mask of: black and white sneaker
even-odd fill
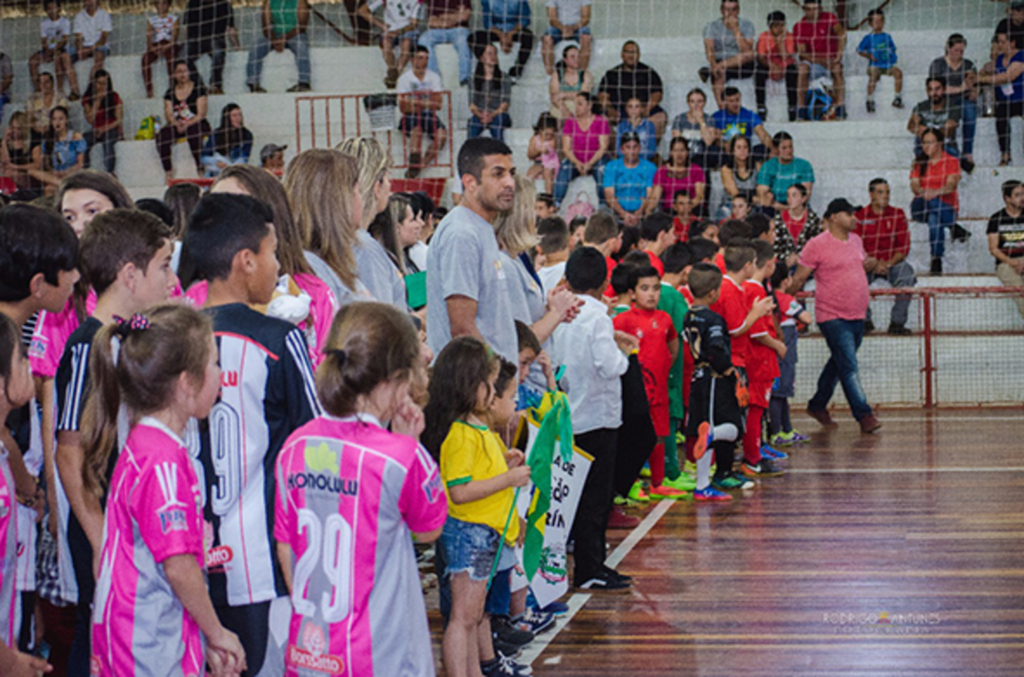
[[[616,576],[611,575],[603,571],[596,575],[580,581],[576,582],[575,587],[581,590],[594,591],[623,592],[627,592],[632,584]]]
[[[481,671],[485,677],[527,677],[533,674],[530,666],[518,663],[510,657],[498,654],[492,663],[487,665],[481,664]]]
[[[517,627],[507,616],[495,616],[490,617],[492,637],[504,643],[517,647],[522,647],[531,642],[534,638],[534,633]]]

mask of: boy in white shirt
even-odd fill
[[[405,178],[416,178],[424,166],[429,166],[448,139],[447,130],[437,114],[445,102],[442,96],[443,85],[440,76],[435,72],[428,69],[430,52],[425,46],[417,46],[412,61],[412,67],[400,76],[397,82],[398,103],[402,114],[399,128],[409,139],[408,169]],[[425,155],[421,155],[424,135],[432,137]]]
[[[72,63],[92,58],[94,62],[89,78],[90,82],[96,71],[102,68],[106,57],[110,54],[109,37],[112,30],[112,21],[109,13],[98,7],[98,0],[83,0],[83,8],[76,16],[74,20],[74,34],[75,42],[71,55]]]
[[[561,324],[554,332],[556,362],[565,366],[565,373],[560,385],[567,393],[572,413],[575,444],[595,458],[584,485],[572,530],[574,541],[574,586],[587,590],[625,590],[632,581],[605,564],[605,531],[612,503],[618,430],[622,421],[621,377],[630,365],[627,355],[640,348],[636,338],[614,329],[602,296],[607,283],[607,265],[601,252],[591,247],[581,247],[573,252],[566,263],[565,276],[570,288],[583,302],[573,323]]]
[[[61,15],[61,8],[58,0],[44,0],[44,9],[46,16],[40,23],[41,50],[32,55],[29,61],[29,69],[34,92],[39,92],[40,88],[38,80],[40,64],[53,62],[54,66],[56,87],[58,92],[63,92],[63,81],[66,73],[71,90],[70,101],[80,99],[79,88],[75,71],[72,67],[68,47],[69,40],[72,32],[70,20]]]

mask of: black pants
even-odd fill
[[[795,64],[787,67],[785,71],[785,79],[789,117],[789,121],[795,121],[798,105],[797,97],[798,79],[798,69]],[[755,91],[757,108],[761,109],[766,106],[766,88],[769,77],[769,69],[759,63],[755,73]]]
[[[515,39],[519,44],[519,49],[516,61],[516,69],[521,72],[531,55],[534,43],[534,36],[530,28],[525,28],[515,33]],[[470,33],[469,45],[475,57],[480,58],[486,45],[497,41],[497,36],[486,29]],[[519,76],[519,72],[512,75]]]
[[[574,543],[574,581],[579,584],[601,573],[606,553],[605,532],[613,498],[613,487],[618,429],[599,429],[575,436],[576,445],[591,455],[594,459],[584,485],[571,533]]]
[[[93,601],[95,586],[92,567],[93,559],[93,551],[89,541],[77,519],[72,515],[69,520],[68,531],[68,546],[71,554],[78,591],[76,623],[67,668],[67,677],[88,677],[90,673],[91,643],[91,606]]]
[[[1024,102],[997,101],[995,109],[995,123],[998,139],[999,147],[1002,154],[1007,155],[1011,153],[1010,139],[1011,127],[1010,120],[1014,117],[1019,117],[1024,115]]]
[[[259,674],[266,658],[268,643],[270,639],[270,612],[272,601],[238,606],[215,606],[215,612],[224,627],[237,635],[245,652],[247,670],[242,673],[243,677]]]

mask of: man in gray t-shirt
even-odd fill
[[[518,365],[517,340],[508,286],[514,273],[503,264],[492,223],[499,212],[511,209],[515,199],[514,167],[511,150],[502,142],[483,136],[465,142],[459,152],[458,166],[464,190],[462,201],[443,219],[431,240],[427,266],[427,334],[430,348],[436,356],[451,339],[465,335],[474,336],[485,341],[501,356]]]
[[[752,22],[739,17],[739,0],[723,0],[720,7],[721,17],[706,25],[703,32],[704,44],[709,66],[700,68],[700,77],[706,82],[709,76],[712,80],[713,90],[719,108],[723,107],[722,93],[727,80],[752,77],[756,64],[754,49],[755,28]]]
[[[945,83],[939,78],[929,77],[926,84],[928,99],[920,102],[915,106],[907,126],[908,131],[915,135],[915,155],[921,155],[920,139],[927,129],[936,129],[941,131],[944,136],[946,152],[959,157],[956,142],[956,130],[961,117],[961,109],[950,106],[946,96]]]

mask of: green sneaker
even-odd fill
[[[647,503],[651,500],[641,481],[636,481],[629,491],[628,498],[639,503]]]
[[[771,438],[772,447],[791,446],[794,442],[794,434],[792,433],[779,432]]]
[[[694,475],[696,472],[696,463],[687,460],[684,464],[682,469],[683,473]]]
[[[750,489],[756,485],[753,481],[733,473],[730,474],[721,479],[717,479],[712,480],[712,484],[716,487],[723,490],[744,489]]]
[[[662,484],[673,489],[684,491],[693,491],[696,487],[696,482],[695,478],[685,473],[681,473],[675,480],[665,479]]]
[[[622,507],[637,507],[641,505],[640,501],[636,501],[627,497],[616,495],[613,500],[614,505]]]

